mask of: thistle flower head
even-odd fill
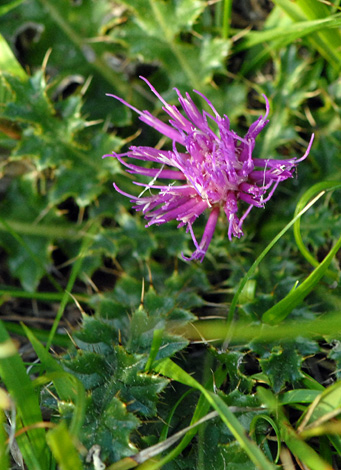
[[[231,129],[228,117],[219,115],[210,101],[198,91],[194,91],[203,98],[211,109],[211,113],[199,110],[188,93],[184,96],[175,88],[179,102],[183,111],[183,115],[176,106],[168,104],[145,78],[141,77],[161,102],[164,110],[170,118],[168,124],[157,118],[147,111],[140,111],[116,95],[110,95],[139,114],[141,121],[154,128],[172,141],[172,150],[160,150],[152,147],[132,146],[127,153],[106,155],[115,157],[127,168],[127,172],[152,177],[148,184],[134,183],[144,188],[139,196],[127,194],[114,185],[118,192],[130,198],[136,210],[141,211],[148,222],[146,226],[163,224],[171,220],[176,220],[190,232],[196,249],[189,258],[183,257],[188,260],[203,260],[213,235],[220,211],[224,210],[228,223],[228,238],[243,236],[242,226],[246,217],[253,207],[263,207],[272,196],[279,183],[293,176],[297,164],[308,156],[313,139],[313,135],[304,157],[281,160],[253,158],[252,154],[257,136],[268,123],[269,104],[265,94],[266,110],[265,116],[260,116],[250,127],[243,138]],[[207,209],[209,216],[200,243],[198,243],[192,227],[195,220]],[[147,168],[124,161],[123,157],[136,160],[149,161],[159,164],[157,168]],[[238,201],[243,201],[248,205],[242,217],[238,215]],[[172,180],[167,184],[157,184],[157,180]],[[214,126],[217,131],[212,130],[210,124]]]

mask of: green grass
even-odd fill
[[[201,0],[173,0],[95,1],[7,0],[0,7],[0,149],[1,179],[0,256],[0,467],[4,470],[14,469],[15,459],[22,458],[28,470],[110,469],[261,470],[301,467],[326,470],[341,467],[340,381],[341,377],[340,318],[340,192],[341,92],[339,76],[341,60],[340,2],[274,0],[274,9],[247,11],[243,2],[235,6],[228,0],[209,4]],[[100,156],[113,152],[125,152],[131,144],[172,148],[153,131],[147,132],[135,115],[104,94],[115,93],[134,106],[164,118],[161,108],[138,77],[144,75],[170,104],[177,104],[174,88],[191,93],[193,88],[205,94],[222,115],[226,113],[240,136],[263,111],[263,93],[270,99],[270,122],[256,141],[255,157],[286,159],[303,155],[313,132],[316,136],[308,158],[299,164],[296,177],[281,184],[264,210],[254,209],[245,221],[243,238],[228,241],[226,221],[221,217],[203,263],[185,262],[180,255],[191,251],[190,234],[172,224],[146,228],[142,216],[132,210],[130,201],[112,190],[113,181],[127,193],[136,194],[135,178],[126,174],[118,161]],[[204,229],[200,217],[196,227]]]

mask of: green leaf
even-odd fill
[[[160,39],[166,36],[167,40],[172,40],[177,34],[185,28],[190,28],[205,8],[204,2],[200,0],[182,0],[184,1],[173,0],[170,2],[166,2],[158,0],[142,0],[122,1],[127,7],[133,9],[136,16],[136,21],[146,34]]]
[[[274,465],[270,463],[254,442],[247,437],[244,429],[230,409],[218,395],[208,391],[192,377],[181,368],[169,359],[165,359],[160,361],[154,366],[155,370],[164,375],[198,390],[202,393],[210,404],[218,413],[221,419],[229,429],[253,463],[264,470],[274,470]]]
[[[341,246],[341,236],[339,239],[326,257],[304,282],[291,292],[283,299],[271,308],[265,312],[262,318],[264,322],[273,324],[281,321],[289,315],[295,307],[299,305],[304,299],[313,289],[326,272],[328,267],[337,253]]]
[[[102,324],[97,320],[87,320],[89,328],[82,332],[80,345],[84,347],[89,333],[89,351],[83,350],[72,353],[70,358],[66,357],[63,361],[64,367],[81,381],[88,392],[88,399],[85,420],[80,436],[81,441],[89,448],[95,444],[100,444],[104,457],[110,457],[112,462],[133,454],[134,449],[130,437],[132,432],[140,425],[139,417],[150,417],[155,416],[158,396],[168,383],[166,379],[153,375],[144,373],[147,356],[128,354],[122,346],[114,346],[108,335],[98,339],[98,343],[94,343],[95,333],[101,331],[109,333],[108,326]]]
[[[317,425],[324,421],[326,418],[332,419],[333,416],[338,414],[341,406],[341,382],[337,382],[330,386],[323,391],[319,395],[319,399],[315,399],[313,403],[306,411],[301,420],[301,427],[302,432],[306,426],[312,428],[314,424]],[[305,430],[308,438],[309,433],[309,429]]]
[[[5,424],[7,420],[4,410],[8,410],[10,407],[10,401],[9,397],[4,390],[0,387],[0,468],[4,470],[9,470],[9,459],[7,445],[7,440],[8,436],[5,429]]]
[[[148,353],[153,343],[154,331],[160,329],[164,332],[161,340],[160,347],[157,353],[157,358],[160,359],[166,357],[170,357],[187,346],[188,341],[183,337],[168,333],[165,330],[167,323],[162,317],[152,316],[145,311],[139,309],[134,312],[131,320],[130,335],[127,347],[128,351],[143,353]]]
[[[99,0],[95,3],[86,1],[76,4],[67,0],[61,0],[57,3],[49,0],[40,0],[33,2],[23,2],[14,12],[10,12],[1,24],[1,28],[9,35],[31,22],[36,24],[43,25],[43,31],[40,37],[30,43],[24,48],[28,55],[31,62],[34,67],[40,66],[48,49],[53,49],[49,62],[50,70],[58,69],[59,71],[62,63],[62,75],[70,75],[76,73],[84,76],[95,75],[102,78],[98,81],[103,83],[103,77],[115,90],[124,95],[127,91],[127,84],[120,73],[112,68],[107,61],[108,43],[97,38],[103,38],[103,29],[111,28],[112,12],[112,7],[107,0]],[[95,83],[96,95],[99,90],[99,83]],[[78,21],[81,16],[82,21]]]
[[[51,206],[55,206],[69,197],[73,197],[80,208],[87,206],[103,192],[102,182],[103,178],[108,176],[109,163],[104,163],[100,168],[93,159],[88,157],[88,151],[95,144],[99,152],[107,153],[111,150],[118,149],[121,141],[117,138],[102,137],[94,136],[89,132],[85,140],[83,134],[88,122],[81,115],[82,100],[80,95],[74,95],[54,105],[47,95],[47,86],[43,72],[40,71],[26,80],[20,80],[16,77],[6,76],[6,80],[11,90],[13,98],[7,101],[2,112],[3,117],[21,124],[22,130],[21,137],[12,153],[11,160],[21,160],[30,158],[45,185],[45,176],[42,172],[49,170],[49,189],[47,197]],[[116,168],[114,163],[110,168]],[[76,177],[80,173],[82,178]]]
[[[219,467],[215,467],[216,464],[211,465],[212,470],[216,468],[224,469],[224,464],[225,466],[227,461],[229,470],[256,470],[257,467],[255,465],[249,458],[245,452],[237,441],[232,442],[224,445],[219,445],[219,453],[214,453],[217,461],[220,457],[221,462]]]
[[[118,281],[115,286],[115,290],[114,295],[115,300],[123,306],[131,308],[136,308],[140,303],[141,299],[142,285],[141,281],[135,279],[124,274]]]
[[[241,43],[234,48],[234,52],[238,52],[242,50],[249,49],[257,45],[270,41],[275,41],[268,49],[270,50],[274,48],[281,48],[285,45],[294,42],[296,39],[301,38],[316,31],[320,31],[331,28],[339,28],[341,24],[341,17],[329,17],[326,18],[309,21],[298,22],[281,27],[277,27],[261,31],[250,31],[242,38]]]
[[[43,72],[39,71],[32,77],[25,77],[26,79],[22,80],[17,77],[9,75],[6,75],[6,79],[13,93],[14,97],[13,101],[7,104],[3,112],[4,117],[18,121],[36,123],[36,122],[43,123],[46,130],[48,129],[52,132],[55,114],[52,106],[47,97],[46,90],[46,84]]]
[[[7,1],[5,0],[4,5],[1,5],[0,8],[0,16],[1,16],[7,13],[11,10],[15,8],[23,2],[23,0],[11,0]]]
[[[269,357],[260,360],[259,363],[263,371],[269,378],[274,391],[277,393],[287,384],[295,385],[303,376],[301,371],[301,367],[303,360],[302,356],[289,344],[284,346],[279,345],[273,347],[269,353]]]
[[[341,183],[335,182],[321,182],[314,185],[310,188],[303,194],[296,206],[295,216],[313,196],[321,191],[331,191],[335,190],[340,189]],[[314,258],[306,247],[303,241],[300,229],[301,224],[301,220],[299,219],[295,222],[293,230],[296,242],[299,249],[303,256],[315,267],[319,265],[318,261]],[[333,278],[333,279],[337,279],[337,274],[327,269],[327,275]]]
[[[65,422],[62,422],[52,430],[48,432],[46,439],[49,446],[53,454],[61,469],[62,470],[84,470],[78,452],[70,434],[68,430]]]
[[[47,202],[45,198],[39,194],[31,176],[18,180],[14,180],[11,186],[7,192],[7,198],[2,204],[2,213],[7,219],[0,218],[0,223],[6,227],[7,231],[0,231],[0,243],[9,254],[9,266],[14,278],[19,278],[24,288],[31,292],[35,290],[42,276],[48,272],[51,261],[51,243],[48,238],[44,237],[43,230],[37,227],[37,232],[42,235],[21,235],[11,228],[11,220],[24,222],[29,221],[34,225],[34,220],[39,218],[42,213],[46,212],[45,222],[58,223],[60,220],[52,209],[47,211]]]
[[[85,393],[84,388],[80,382],[76,377],[66,373],[60,364],[46,350],[42,344],[38,341],[33,333],[24,325],[24,330],[35,350],[35,351],[47,373],[47,376],[42,376],[35,380],[39,383],[52,380],[56,388],[59,399],[65,402],[73,402],[75,406],[69,430],[72,436],[77,436],[81,429],[85,415]]]
[[[317,20],[327,18],[331,16],[330,6],[327,6],[320,2],[314,2],[313,6],[309,0],[297,0],[294,5],[290,0],[274,0],[274,3],[284,10],[294,21],[311,20]],[[329,61],[336,71],[340,69],[340,62],[341,56],[339,52],[335,47],[335,44],[340,42],[340,32],[337,30],[322,30],[313,35],[310,40],[311,44],[317,49],[319,53]]]
[[[251,390],[254,384],[252,379],[248,378],[243,372],[243,366],[244,358],[245,354],[239,351],[225,351],[217,350],[214,348],[210,348],[210,352],[219,363],[223,364],[224,369],[228,378],[228,387],[225,391],[226,393],[231,392],[235,390],[243,391],[247,393]],[[205,332],[203,336],[205,337]]]
[[[316,397],[320,395],[320,391],[318,390],[296,389],[295,390],[291,390],[280,395],[279,398],[280,404],[284,405],[289,404],[305,403],[309,403],[313,402],[316,398]]]
[[[180,86],[191,84],[189,88],[202,89],[203,85],[209,82],[214,72],[218,70],[225,70],[223,65],[230,46],[229,41],[213,37],[207,34],[194,45],[189,42],[179,41],[178,36],[180,32],[190,30],[192,25],[205,8],[204,2],[187,0],[183,1],[174,0],[167,2],[160,0],[144,0],[142,1],[124,2],[128,8],[133,9],[134,16],[130,22],[118,32],[117,39],[123,41],[130,48],[130,53],[137,57],[142,57],[148,62],[156,61],[161,62],[173,84]]]
[[[80,353],[70,360],[64,361],[64,366],[68,372],[70,372],[78,378],[83,384],[86,390],[97,387],[105,382],[106,375],[108,368],[105,362],[104,358],[94,352],[86,351],[81,351]]]
[[[130,439],[131,433],[137,429],[140,424],[139,419],[133,414],[127,411],[127,407],[122,401],[115,397],[105,406],[101,410],[101,415],[95,421],[89,408],[89,418],[90,418],[83,428],[83,435],[84,443],[89,447],[95,443],[101,446],[103,457],[110,456],[110,461],[116,461],[120,459],[131,455],[136,452],[136,448]]]
[[[328,356],[331,360],[335,361],[335,374],[337,379],[340,380],[341,378],[341,341],[338,339],[336,339],[332,342],[334,343],[332,349],[329,351]]]
[[[43,421],[41,413],[37,394],[29,377],[13,342],[8,335],[1,321],[0,322],[0,376],[15,403],[17,415],[16,427],[18,431],[24,428],[25,432],[17,436],[17,440],[20,450],[27,465],[30,470],[45,470],[48,466],[49,456],[46,448],[45,437],[45,429],[35,426]]]
[[[113,325],[109,324],[99,316],[89,316],[83,313],[82,320],[82,328],[74,333],[74,339],[77,345],[84,351],[96,352],[98,354],[106,354],[112,350],[112,342],[115,336],[116,330]]]
[[[27,78],[26,73],[17,60],[14,55],[3,36],[0,33],[0,71],[3,73],[7,73],[12,74],[20,78]],[[24,0],[18,0],[9,5],[0,6],[0,16],[5,13],[6,13],[5,9],[8,8],[8,9],[13,8]]]
[[[240,283],[236,292],[233,297],[227,319],[229,323],[233,318],[239,297],[244,288],[248,281],[254,274],[258,266],[266,255],[271,249],[297,220],[321,197],[322,197],[323,193],[320,193],[301,210],[275,237],[267,246],[258,257],[254,262],[249,270]]]

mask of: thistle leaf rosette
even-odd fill
[[[131,105],[118,96],[110,95],[137,113],[141,121],[152,127],[165,136],[172,140],[172,150],[163,150],[142,146],[131,146],[127,153],[106,155],[117,158],[126,168],[128,173],[148,176],[153,179],[147,184],[137,182],[133,183],[144,188],[139,196],[135,196],[124,192],[114,183],[115,190],[131,199],[134,209],[141,211],[148,222],[146,227],[162,224],[172,220],[179,221],[178,228],[184,226],[190,232],[196,249],[189,258],[182,255],[185,260],[203,260],[212,238],[220,212],[224,211],[228,221],[228,238],[243,236],[242,226],[245,219],[253,207],[263,208],[265,204],[272,196],[279,183],[293,176],[297,164],[308,156],[313,140],[313,135],[303,157],[283,160],[253,158],[252,154],[257,136],[268,123],[269,105],[267,97],[263,94],[266,104],[266,113],[254,122],[242,138],[232,130],[227,115],[220,116],[210,101],[199,91],[193,90],[205,100],[212,112],[200,111],[188,93],[184,96],[175,88],[179,102],[185,114],[182,114],[177,107],[166,102],[146,78],[140,77],[163,104],[162,108],[170,117],[168,125],[147,111],[141,111]],[[210,213],[199,244],[193,230],[193,223],[206,209]],[[162,165],[157,168],[145,168],[125,161],[124,157],[137,160],[153,162]],[[248,206],[243,215],[238,217],[238,201],[244,201]],[[158,179],[176,180],[170,184],[164,185],[157,184]],[[212,130],[209,123],[214,123],[218,133]],[[175,181],[184,182],[176,185]]]

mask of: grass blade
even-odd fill
[[[252,276],[255,272],[258,266],[263,259],[271,249],[277,242],[302,215],[321,197],[324,195],[324,191],[322,191],[311,201],[297,214],[294,217],[278,234],[268,245],[262,252],[252,265],[247,273],[242,280],[232,300],[231,304],[227,318],[227,322],[230,323],[232,322],[235,310],[237,306],[238,300],[240,295],[248,281]]]
[[[308,190],[303,194],[296,207],[295,216],[299,213],[311,198],[321,191],[332,191],[341,188],[341,182],[322,182],[314,185]],[[305,258],[312,266],[317,267],[319,263],[311,254],[305,246],[301,235],[300,228],[301,220],[297,219],[294,224],[293,231],[296,243],[301,253]],[[336,280],[338,277],[337,273],[327,270],[326,274],[333,279]]]
[[[265,323],[273,324],[278,323],[287,317],[295,307],[299,305],[303,300],[313,289],[320,280],[325,274],[329,265],[341,247],[341,236],[337,242],[317,268],[311,273],[305,281],[294,290],[293,290],[283,299],[263,314],[262,319]]]
[[[289,0],[274,0],[274,3],[284,10],[294,21],[300,21],[302,17],[306,20],[316,20],[330,17],[330,11],[328,7],[321,2],[308,0],[296,0],[293,9],[293,3]],[[341,38],[339,30],[322,30],[312,35],[310,41],[316,49],[333,67],[337,72],[340,68],[341,64],[341,54],[336,45],[340,44]]]
[[[59,465],[61,470],[83,470],[83,468],[79,454],[73,442],[72,436],[68,430],[65,422],[61,422],[59,425],[52,430],[48,432],[47,437],[47,442],[55,458]]]
[[[247,437],[245,430],[238,420],[221,398],[217,395],[207,390],[198,382],[181,368],[169,359],[165,359],[156,364],[155,369],[158,372],[170,378],[200,391],[209,403],[217,412],[219,416],[229,429],[253,463],[259,468],[263,470],[274,470],[276,466],[267,459],[255,443]]]
[[[70,293],[80,271],[82,266],[83,260],[91,243],[92,239],[91,237],[84,237],[84,239],[77,259],[73,265],[68,283],[62,299],[54,322],[52,327],[50,331],[49,337],[46,346],[47,351],[53,342],[53,339],[57,331],[58,326],[70,297]],[[99,230],[96,223],[92,225],[87,233],[92,234]]]
[[[9,464],[8,451],[6,442],[7,436],[4,425],[6,421],[6,417],[4,411],[9,409],[11,405],[10,399],[4,390],[0,388],[0,468],[3,470],[8,470]]]
[[[0,375],[9,393],[15,404],[17,413],[17,430],[25,429],[24,433],[18,435],[17,440],[20,449],[26,464],[30,470],[45,470],[50,467],[48,466],[49,457],[46,445],[44,429],[35,426],[42,421],[42,417],[37,394],[30,379],[27,374],[22,360],[17,352],[14,344],[0,320]]]
[[[24,329],[26,334],[34,348],[36,353],[47,372],[46,376],[40,378],[36,380],[37,383],[48,382],[52,380],[55,386],[60,399],[64,401],[72,401],[75,406],[69,431],[71,435],[77,436],[84,421],[86,402],[84,386],[82,384],[76,377],[66,372],[58,362],[51,356],[28,328],[24,326]]]
[[[268,50],[279,48],[283,48],[284,45],[289,44],[300,38],[316,32],[322,31],[326,29],[339,28],[341,25],[341,20],[340,16],[335,17],[326,18],[309,21],[305,21],[288,25],[284,27],[277,27],[262,31],[251,31],[244,35],[241,42],[234,47],[234,52],[242,51],[263,43],[271,41],[275,41],[269,48]]]

